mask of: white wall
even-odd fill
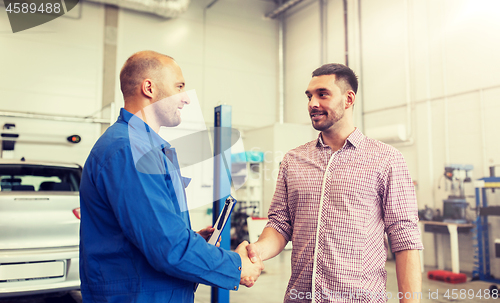
[[[70,116],[88,116],[100,109],[102,89],[103,6],[84,2],[82,6],[81,19],[77,19],[79,6],[70,13],[71,18],[61,17],[37,27],[13,34],[5,10],[0,8],[0,111],[30,112],[40,114]],[[24,157],[33,160],[52,160],[72,162],[83,164],[100,131],[100,125],[87,123],[61,122],[20,118],[0,117],[0,127],[7,123],[15,123],[21,139],[26,136],[38,138],[42,141],[60,139],[61,144],[17,143],[14,156],[18,158]],[[77,134],[82,137],[81,143],[74,145],[64,144],[66,136]]]
[[[360,1],[361,28],[358,28],[358,1],[348,0],[349,64],[360,77],[360,90],[355,111],[364,110],[364,115],[356,119],[356,125],[365,130],[391,124],[402,123],[406,125],[414,143],[394,145],[405,155],[413,179],[418,182],[417,192],[420,209],[425,205],[442,209],[442,202],[450,193],[445,191],[444,180],[440,179],[446,163],[474,164],[474,178],[488,176],[488,165],[500,164],[500,134],[496,125],[500,112],[500,61],[497,56],[500,52],[500,20],[496,17],[500,11],[500,2],[492,0],[466,0],[456,1],[446,0],[404,1],[396,0]],[[320,50],[318,1],[306,1],[287,17],[286,50],[287,123],[308,123],[303,92],[308,83],[310,72],[319,65],[318,61]],[[328,34],[328,60],[343,63],[343,38],[338,29]],[[462,270],[471,272],[473,263],[471,235],[460,235],[460,255]],[[332,23],[343,29],[343,19],[339,20],[340,0],[329,0],[328,5],[328,30]],[[433,234],[425,233],[424,238],[426,264],[434,264],[435,259]],[[500,276],[500,261],[492,259],[492,273]],[[500,231],[500,219],[491,217],[491,230]],[[498,190],[490,199],[490,203],[500,204]],[[472,184],[466,184],[466,195],[475,195]],[[407,113],[407,103],[411,104],[411,114]],[[475,199],[468,198],[472,207]],[[447,266],[452,267],[448,257]],[[498,233],[493,237],[500,238]]]
[[[196,89],[206,122],[213,126],[214,107],[220,104],[232,105],[232,119],[233,127],[248,128],[270,125],[277,120],[276,114],[278,60],[277,23],[273,20],[263,20],[262,15],[273,8],[273,2],[258,1],[220,0],[208,9],[204,9],[211,1],[196,0],[191,2],[188,12],[175,19],[164,19],[146,14],[142,14],[126,10],[120,10],[118,25],[118,52],[117,61],[118,73],[126,59],[135,52],[146,49],[154,50],[174,57],[179,64],[186,80],[186,89]],[[117,85],[116,102],[123,104],[121,94]]]

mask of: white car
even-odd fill
[[[80,288],[79,271],[79,228],[80,222],[79,189],[82,167],[76,164],[49,163],[7,160],[0,160],[0,298],[5,297],[20,296],[56,292],[64,292]]]

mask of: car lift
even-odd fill
[[[214,108],[214,190],[213,195],[214,199],[213,206],[213,226],[215,224],[219,214],[224,206],[224,202],[231,192],[231,128],[232,124],[231,119],[231,106],[227,105],[221,105]],[[229,290],[221,289],[217,287],[211,287],[211,303],[230,303]],[[230,250],[230,220],[229,218],[221,235],[221,242],[220,247],[226,250]]]

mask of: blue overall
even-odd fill
[[[191,230],[184,188],[189,181],[181,176],[174,149],[145,123],[122,108],[119,118],[101,137],[92,149],[83,169],[80,191],[81,217],[80,240],[80,273],[83,302],[159,302],[192,303],[194,299],[194,284],[199,283],[234,290],[238,289],[241,272],[241,260],[238,254],[207,244],[204,238]]]

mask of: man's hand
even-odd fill
[[[243,241],[236,249],[235,251],[240,255],[242,263],[241,275],[240,282],[241,285],[245,285],[247,287],[252,287],[257,280],[264,266],[261,266],[262,262],[252,263],[248,257],[247,248],[249,244],[247,241]]]
[[[253,243],[251,244],[250,244],[246,247],[249,259],[250,259],[252,263],[257,264],[261,266],[262,270],[264,270],[264,266],[262,258],[261,250],[259,248],[257,244]]]
[[[211,226],[209,226],[197,232],[200,236],[202,236],[207,242],[209,238],[212,235],[215,230],[216,229]]]
[[[209,227],[203,229],[198,232],[197,233],[201,236],[207,241],[208,241],[210,237],[216,229],[211,226],[207,226]],[[221,237],[220,236],[215,246],[220,247],[221,239]]]

